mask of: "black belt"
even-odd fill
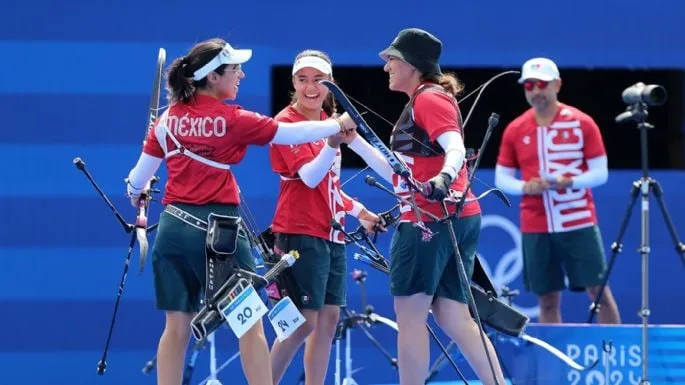
[[[164,211],[182,221],[186,223],[203,231],[207,231],[208,225],[207,221],[199,218],[175,206],[169,204],[165,207]]]

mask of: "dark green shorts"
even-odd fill
[[[206,259],[205,252],[206,232],[163,211],[160,218],[152,251],[156,305],[158,309],[168,311],[197,312],[200,308],[200,301],[203,295],[206,281]],[[199,206],[175,203],[175,206],[205,221],[210,213],[232,216],[239,216],[237,206],[232,205],[214,204]],[[256,268],[247,235],[244,231],[239,231],[238,248],[234,257],[238,265],[243,269],[255,272]]]
[[[288,294],[296,305],[305,309],[320,310],[326,305],[346,306],[346,270],[345,245],[337,244],[320,238],[307,235],[276,234],[276,245],[283,252],[297,250],[300,256],[296,263],[283,273],[283,278],[289,280],[292,292]]]
[[[426,224],[435,234],[430,241],[422,241],[421,230],[415,227],[410,223],[401,223],[393,235],[391,243],[390,258],[390,291],[393,296],[407,296],[419,293],[424,293],[431,296],[448,298],[463,303],[468,303],[468,296],[462,285],[447,224],[430,222]],[[475,254],[480,234],[481,218],[480,214],[468,217],[455,219],[451,221],[455,230],[459,252],[467,273],[470,279],[473,273]]]
[[[527,290],[538,295],[564,290],[567,286],[564,278],[568,277],[568,286],[571,291],[582,291],[587,288],[601,285],[606,267],[601,235],[597,226],[594,226],[571,231],[555,233],[522,233],[522,251],[524,263],[524,283]]]

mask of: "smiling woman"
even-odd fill
[[[379,220],[377,216],[367,211],[361,203],[348,197],[340,188],[341,143],[350,141],[353,136],[338,134],[327,138],[295,146],[271,145],[270,158],[273,171],[279,174],[281,181],[277,205],[273,220],[272,229],[276,237],[276,246],[282,250],[297,249],[300,253],[299,262],[286,271],[283,279],[289,295],[306,319],[306,323],[285,340],[275,342],[271,352],[274,383],[279,383],[298,349],[306,340],[304,360],[306,384],[322,384],[325,380],[332,343],[339,317],[339,307],[346,304],[346,266],[343,234],[332,227],[330,222],[334,221],[344,226],[345,215],[354,215],[369,229]],[[291,72],[294,91],[289,104],[274,118],[278,121],[291,122],[322,120],[335,115],[335,106],[332,95],[319,81],[323,79],[333,81],[331,60],[325,53],[315,50],[305,50],[296,57]]]
[[[297,105],[299,110],[307,117],[314,116],[318,121],[320,110],[322,110],[329,115],[333,115],[336,108],[335,100],[326,87],[317,83],[324,79],[333,81],[331,60],[326,53],[316,50],[306,50],[297,55],[292,71],[293,77],[293,86],[295,90],[291,97],[291,104]],[[313,84],[313,88],[308,86]]]

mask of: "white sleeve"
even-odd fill
[[[358,135],[348,146],[352,150],[362,158],[377,174],[390,183],[392,183],[393,170],[381,153]]]
[[[587,160],[588,166],[588,171],[571,179],[573,180],[572,187],[575,188],[590,188],[602,185],[608,181],[608,163],[607,156],[600,156],[598,157]]]
[[[361,211],[365,209],[365,206],[360,202],[352,198],[348,195],[341,189],[340,192],[342,196],[343,194],[343,201],[344,199],[348,199],[350,200],[352,204],[352,208],[351,210],[346,212],[347,214],[352,216],[356,218],[358,218]]]
[[[128,176],[127,192],[129,196],[136,196],[140,194],[146,185],[148,181],[152,178],[159,168],[163,160],[162,158],[155,157],[145,153],[142,153],[136,165],[130,172]]]
[[[495,186],[500,189],[504,192],[508,194],[515,195],[523,195],[523,187],[525,182],[516,178],[516,168],[512,168],[499,165],[496,165],[495,172]]]
[[[465,159],[466,152],[462,137],[457,131],[448,131],[438,136],[437,141],[445,152],[445,158],[443,167],[441,171],[450,175],[453,181],[457,176],[459,171],[462,167]]]
[[[281,144],[285,145],[309,143],[339,133],[341,129],[339,123],[334,119],[328,119],[321,121],[303,121],[291,123],[289,122],[278,122],[278,127],[275,135],[271,142],[273,144]]]
[[[300,167],[298,173],[302,181],[310,188],[316,187],[323,179],[330,169],[335,160],[338,149],[330,146],[326,144],[320,153],[311,161]]]

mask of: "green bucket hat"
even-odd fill
[[[442,74],[439,63],[442,47],[442,42],[427,31],[416,28],[408,28],[400,31],[389,47],[379,53],[379,56],[385,60],[390,56],[395,56],[407,62],[412,65],[424,74]]]

